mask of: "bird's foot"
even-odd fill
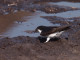
[[[50,38],[48,37],[46,41],[47,42],[43,42],[45,43],[49,42]]]

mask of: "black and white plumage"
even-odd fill
[[[45,43],[49,41],[51,38],[55,37],[59,37],[64,31],[69,29],[71,27],[69,26],[64,26],[56,27],[52,26],[54,27],[50,26],[38,26],[35,31],[35,32],[39,32],[41,36],[43,36],[47,37],[47,39]]]

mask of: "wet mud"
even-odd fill
[[[2,18],[1,16],[0,20],[1,19],[0,27],[4,27],[3,28],[0,32],[2,32],[6,30],[6,29],[9,30],[7,34],[0,35],[0,60],[80,60],[80,17],[78,13],[80,8],[76,7],[74,8],[70,6],[63,6],[55,4],[55,5],[48,4],[48,3],[49,2],[53,2],[55,0],[46,0],[47,1],[49,1],[47,2],[43,3],[40,3],[45,1],[45,0],[41,0],[37,1],[36,0],[30,1],[32,0],[28,1],[28,0],[25,2],[29,4],[26,5],[22,3],[24,2],[20,3],[20,6],[15,6],[17,7],[13,10],[18,10],[18,12],[12,13],[15,11],[8,11],[8,14],[4,14],[5,12],[5,11],[1,13]],[[41,26],[39,25],[52,26],[64,26],[69,25],[71,26],[70,29],[63,33],[60,37],[61,38],[53,38],[47,43],[43,43],[46,39],[47,38],[43,38],[38,35],[40,34],[34,34],[33,32],[37,26]],[[7,0],[4,0],[3,2],[4,4]],[[76,0],[78,1],[74,1],[76,2],[80,2],[79,0]],[[4,5],[6,6],[9,2],[8,2]],[[5,35],[7,36],[2,37],[1,36]],[[0,11],[2,11],[6,9],[6,8],[2,10]],[[13,19],[11,18],[16,17]],[[60,1],[58,0],[58,1],[56,0],[58,2]],[[10,7],[13,8],[13,6]],[[6,17],[6,21],[5,18],[4,17]],[[0,1],[1,2],[2,4],[2,1]],[[4,6],[3,4],[1,5]],[[26,13],[24,12],[27,11]],[[10,20],[7,19],[9,18]],[[1,20],[3,19],[4,21]],[[4,23],[5,20],[6,22]],[[9,29],[10,27],[10,31]],[[60,0],[61,1],[63,0]],[[20,8],[17,8],[18,7]],[[78,14],[75,14],[76,13]],[[7,22],[8,21],[10,22]],[[5,25],[7,26],[4,26]],[[13,37],[10,37],[11,36]]]
[[[34,1],[35,3],[44,2],[58,2],[63,1],[65,0],[38,0],[39,1]],[[72,2],[80,2],[80,0],[66,0],[65,1]]]
[[[23,1],[9,1],[9,2],[5,0],[5,2],[4,2],[0,5],[0,15],[5,15],[10,13],[14,13],[18,11],[30,11],[30,12],[34,12],[38,10],[40,11],[43,11],[47,13],[59,13],[59,12],[65,12],[65,11],[76,10],[80,9],[80,8],[77,8],[77,7],[75,8],[75,7],[69,7],[69,6],[59,6],[59,5],[55,5],[55,4],[54,5],[47,4],[48,2],[47,1],[45,2],[44,0],[43,2],[40,1],[39,3],[33,3],[36,2],[36,0],[30,1],[27,0],[27,1],[24,1],[24,0]],[[48,1],[51,2],[51,1]],[[46,4],[45,4],[46,3]]]
[[[57,23],[63,25],[68,25],[77,26],[75,25],[79,26],[80,22],[80,17],[67,18],[60,17],[54,16],[42,16],[42,18],[49,19],[47,20],[52,21],[50,22],[54,24]]]

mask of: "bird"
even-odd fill
[[[62,33],[71,28],[70,27],[69,25],[65,26],[38,26],[35,30],[35,32],[39,32],[41,36],[46,37],[47,37],[46,41],[44,43],[50,42],[49,41],[50,39],[55,37],[59,37]]]

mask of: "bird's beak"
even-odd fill
[[[36,33],[38,32],[37,29],[33,32]]]

